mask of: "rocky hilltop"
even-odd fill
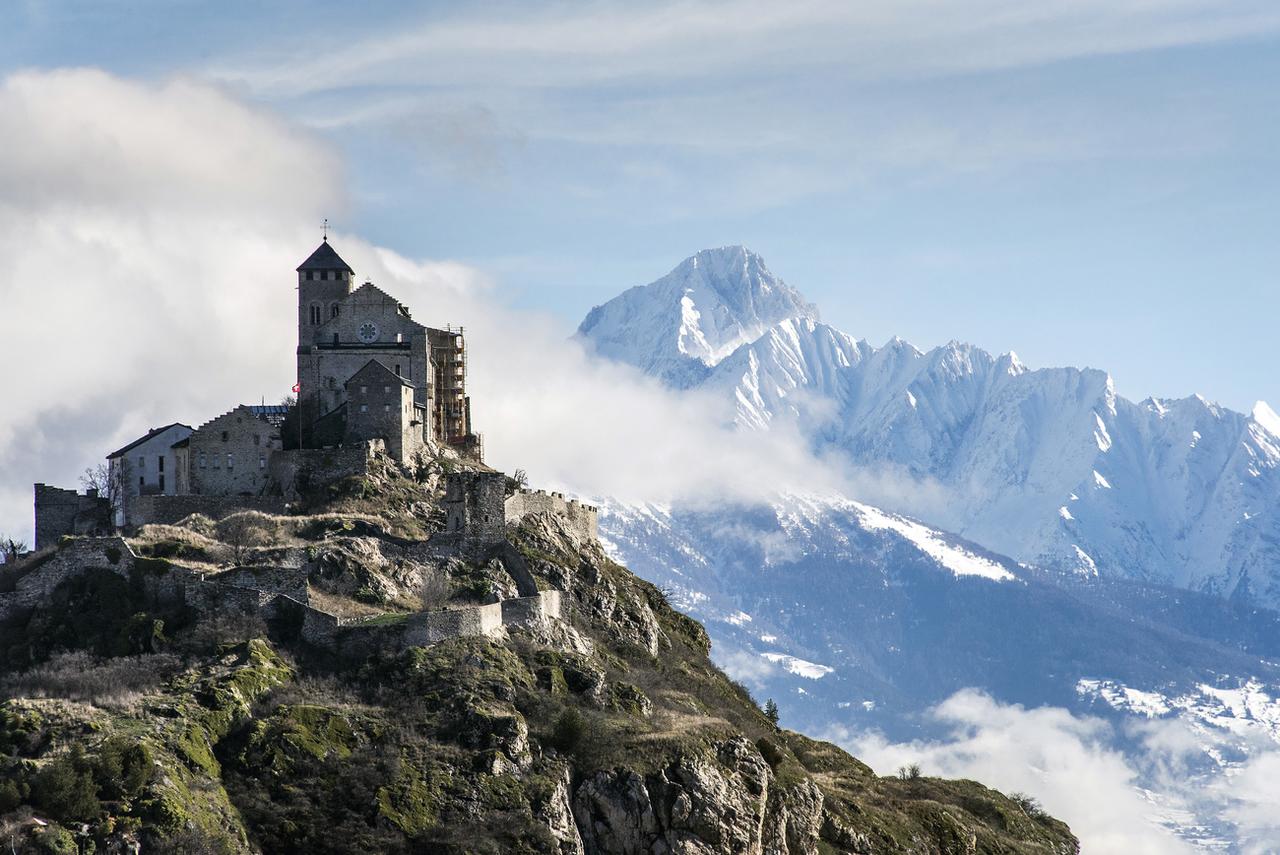
[[[19,852],[177,852],[709,853],[1075,853],[1079,847],[1068,829],[1024,796],[1006,796],[974,782],[933,779],[910,769],[885,778],[835,747],[777,727],[746,690],[712,665],[704,627],[670,607],[662,592],[609,559],[595,540],[563,515],[535,510],[492,537],[451,525],[448,492],[503,478],[495,473],[459,472],[463,461],[442,457],[410,477],[385,460],[366,475],[318,485],[284,517],[243,511],[215,520],[195,515],[173,525],[143,527],[123,538],[69,538],[0,572],[0,843]]]

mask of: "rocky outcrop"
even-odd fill
[[[823,817],[823,794],[810,779],[782,788],[759,751],[742,737],[718,743],[705,755],[684,757],[644,779],[631,770],[597,771],[582,781],[573,796],[573,812],[587,855],[630,855],[742,853],[746,855],[797,855],[817,852]]]

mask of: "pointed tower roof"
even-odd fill
[[[300,272],[311,270],[345,270],[354,274],[353,270],[336,252],[328,243],[327,239],[296,269]]]

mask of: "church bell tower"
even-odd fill
[[[299,350],[315,343],[321,325],[338,316],[340,302],[351,293],[354,273],[352,269],[328,243],[326,238],[318,248],[297,268],[298,286]]]

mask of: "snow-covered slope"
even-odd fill
[[[816,318],[816,310],[795,291],[768,271],[760,257],[741,246],[733,246],[699,252],[650,285],[632,288],[607,303],[592,309],[580,326],[577,337],[605,357],[634,364],[676,386],[692,385],[703,378],[708,367],[716,364],[744,343],[754,341],[772,325],[791,318]]]
[[[603,503],[600,529],[610,551],[640,575],[661,586],[676,605],[703,621],[713,636],[713,658],[762,697],[778,699],[787,725],[818,734],[882,732],[895,741],[939,738],[928,710],[962,688],[977,688],[1001,702],[1033,709],[1049,705],[1115,722],[1116,745],[1152,807],[1152,819],[1198,847],[1220,851],[1250,851],[1242,834],[1223,809],[1234,776],[1249,771],[1251,758],[1280,757],[1280,615],[1208,595],[1141,583],[1055,574],[1027,567],[920,523],[844,499],[784,496],[770,503],[690,507]],[[1166,759],[1174,737],[1188,744],[1178,755],[1181,771],[1170,777]],[[1099,740],[1103,730],[1082,724]],[[1155,722],[1175,729],[1152,731]]]
[[[796,423],[818,450],[838,450],[875,476],[858,485],[860,498],[915,516],[1026,563],[1072,572],[1148,580],[1276,606],[1280,601],[1280,418],[1261,402],[1250,415],[1232,412],[1197,397],[1131,402],[1116,395],[1110,376],[1094,369],[1027,369],[1013,353],[997,356],[956,341],[925,353],[896,338],[879,349],[818,321],[816,310],[769,272],[757,255],[738,247],[701,252],[652,285],[632,289],[588,314],[577,335],[604,356],[635,365],[677,387],[702,387],[733,401],[740,426],[764,431],[780,420]]]

